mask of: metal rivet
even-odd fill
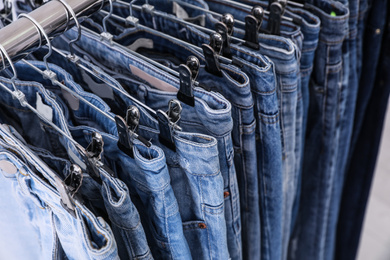
[[[376,34],[380,34],[381,32],[381,30],[379,28],[375,30],[375,32]]]
[[[206,227],[207,227],[205,223],[199,223],[198,226],[200,229],[206,229]]]
[[[224,198],[227,198],[230,194],[230,193],[226,191],[225,193],[224,191]]]

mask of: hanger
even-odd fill
[[[146,8],[144,4],[143,7],[131,4],[137,0],[134,0],[130,3],[125,2],[120,0],[117,0],[116,2],[123,5],[129,6],[130,12],[130,16],[126,18],[126,22],[131,24],[135,24],[139,20],[132,15],[132,10],[133,8],[138,11],[142,11],[146,10],[153,15],[160,16],[164,16],[164,18],[189,26],[191,26],[197,29],[206,33],[211,34],[215,33],[215,31],[202,26],[185,21],[182,19],[177,18],[173,16],[167,16],[160,12],[161,11],[156,10],[148,5]],[[227,20],[225,16],[218,13],[215,13],[209,10],[204,9],[197,6],[186,3],[179,1],[185,6],[191,7],[197,10],[200,10],[206,12],[212,13],[221,18],[221,20],[226,22],[231,21],[227,24],[223,23],[217,23],[216,27],[216,31],[222,35],[226,35],[225,31],[231,32],[227,36],[223,36],[224,40],[224,45],[228,45],[225,42],[230,42],[228,41],[233,40],[240,43],[244,44],[248,41],[233,36],[233,25],[236,21],[231,19]],[[112,17],[120,20],[125,22],[124,18],[116,15],[113,15]],[[224,26],[228,27],[227,29],[221,30]],[[107,11],[102,10],[100,12],[104,13]],[[224,51],[227,49],[225,48],[222,50]],[[241,23],[245,25],[242,21]],[[258,31],[253,31],[254,33]],[[229,64],[229,60],[227,63]],[[228,16],[232,17],[231,15]]]
[[[143,25],[139,24],[139,22],[134,20],[135,17],[131,18],[125,18],[112,14],[112,17],[116,19],[134,26],[135,28],[163,37],[176,41],[190,48],[195,51],[199,52],[200,55],[202,52],[205,57],[206,65],[206,70],[215,75],[221,76],[221,70],[219,64],[220,61],[225,64],[232,64],[232,60],[225,57],[219,55],[222,50],[223,40],[221,35],[215,32],[210,35],[210,44],[204,44],[200,47],[181,40],[148,27]],[[171,74],[181,77],[179,73],[169,68]],[[158,63],[158,67],[165,69],[165,66]],[[195,80],[194,85],[199,86],[199,84]],[[100,11],[104,14],[108,13],[105,11]],[[156,63],[155,61],[150,63]]]
[[[74,201],[78,199],[76,194],[82,183],[82,171],[80,166],[73,164],[66,179],[62,180],[56,175],[50,176],[55,180],[56,186],[61,198],[61,204],[72,216],[76,218]],[[74,144],[80,155],[87,154],[83,147],[79,144],[71,137],[56,125],[44,116],[32,106],[28,103],[25,97],[24,93],[17,89],[15,82],[17,78],[16,70],[12,61],[5,49],[1,44],[0,47],[0,53],[3,60],[5,56],[8,61],[14,75],[11,78],[11,83],[13,90],[10,89],[2,83],[0,81],[0,87],[11,95],[20,102],[21,106],[25,107],[32,111],[36,115],[44,122],[49,125],[72,143]],[[82,156],[84,159],[86,158]]]
[[[159,110],[157,112],[150,108],[133,97],[126,92],[118,88],[111,83],[97,75],[92,71],[81,64],[77,62],[78,58],[71,48],[71,55],[66,55],[56,48],[52,48],[57,52],[64,57],[68,57],[70,61],[86,71],[100,79],[114,89],[125,95],[138,105],[146,109],[152,116],[158,120],[160,131],[159,138],[161,143],[174,150],[175,148],[174,141],[172,137],[173,130],[181,130],[177,123],[180,118],[180,114],[182,110],[180,103],[178,101],[172,100],[169,104],[169,108],[167,112]],[[138,108],[134,106],[127,107],[125,119],[116,115],[114,119],[117,126],[118,134],[119,138],[117,147],[131,157],[133,157],[133,140],[137,139],[148,147],[152,146],[150,142],[136,133],[139,125],[140,115]],[[108,14],[103,20],[104,32],[100,35],[102,40],[108,41],[112,43],[112,36],[106,31],[106,21],[112,15]],[[76,22],[78,34],[76,38],[72,40],[69,44],[70,45],[78,41],[81,36],[81,31],[82,27]],[[110,0],[110,8],[112,11],[112,1]],[[73,17],[77,22],[77,18],[73,13]],[[175,118],[176,113],[179,113],[179,116]],[[95,34],[97,33],[87,30],[91,33]],[[69,5],[67,8],[70,9]]]
[[[195,81],[197,74],[195,75],[189,67],[193,63],[186,65],[180,65],[179,73],[152,60],[146,57],[128,49],[112,41],[112,35],[107,32],[105,23],[112,15],[112,0],[110,0],[110,10],[103,20],[103,25],[104,31],[100,35],[102,40],[107,42],[127,51],[135,56],[143,59],[179,77],[180,81],[180,88],[177,95],[177,98],[188,105],[193,106],[195,105],[195,98],[193,94],[193,86],[200,84]],[[157,110],[154,114],[159,123],[159,127],[160,131],[159,138],[160,143],[174,151],[176,150],[173,137],[173,132],[183,130],[177,125],[183,108],[178,100],[172,99],[168,105],[168,111]],[[131,140],[133,134],[138,128],[139,119],[140,115],[137,107],[131,105],[127,110],[126,115],[126,119],[117,116],[115,118],[118,130],[120,142],[118,142],[118,147],[130,156],[133,156],[133,152],[131,148],[132,144],[126,140]],[[96,33],[86,28],[82,27],[85,31],[96,35]],[[138,136],[138,139],[142,141],[142,137]],[[126,123],[132,127],[126,127]],[[129,133],[128,129],[132,129]]]
[[[52,49],[57,53],[68,59],[68,60],[74,64],[78,67],[89,73],[89,74],[94,76],[109,86],[127,97],[133,101],[133,102],[142,107],[149,112],[152,116],[156,118],[157,116],[155,111],[138,100],[130,95],[125,91],[124,91],[113,84],[93,71],[78,62],[78,57],[74,54],[73,45],[74,44],[80,39],[81,35],[81,27],[75,14],[71,7],[64,1],[62,0],[57,0],[64,4],[66,8],[71,14],[75,22],[78,34],[77,33],[77,37],[69,42],[69,49],[70,55],[67,55],[58,49],[52,46]],[[106,33],[105,21],[104,19],[103,24],[105,29],[104,30]]]

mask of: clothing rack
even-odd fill
[[[39,46],[40,43],[44,41],[33,23],[27,19],[18,19],[0,30],[0,44],[11,58],[15,62],[28,55],[32,48]],[[51,1],[29,13],[29,16],[33,18],[41,25],[48,36],[52,37],[57,34],[62,33],[73,26],[75,22],[70,12],[68,11],[66,6],[59,1]],[[73,11],[78,18],[90,15],[100,9],[110,1],[107,0],[63,0]],[[0,68],[4,70],[3,65],[8,66],[8,61],[0,55]]]

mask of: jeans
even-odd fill
[[[277,48],[276,49],[279,50],[285,55],[287,51],[287,56],[290,55],[287,59],[288,60],[292,58],[296,61],[297,57],[295,56],[293,44],[291,42],[285,43],[284,38],[280,41],[276,41],[276,45],[281,46],[281,49]],[[164,31],[164,28],[160,28],[165,26],[169,23],[162,18],[156,17],[158,16],[154,16],[149,19],[143,18],[143,21],[147,22],[148,21],[154,21],[150,26],[156,26],[159,27],[154,29],[156,29]],[[256,257],[260,252],[258,251],[259,247],[257,246],[253,246],[253,251],[247,255],[253,255],[256,259]],[[292,71],[293,75],[295,72],[295,77],[291,76],[296,83],[295,86],[297,86],[297,79],[296,75],[297,71],[296,62]],[[186,31],[178,30],[177,29],[169,32],[177,32],[181,34],[186,34]],[[296,109],[296,101],[294,104],[294,100],[292,100],[294,109]],[[295,126],[293,131],[291,131],[291,135],[295,134]],[[278,53],[274,53],[279,57],[282,56]],[[280,50],[284,48],[288,49],[288,51]],[[294,98],[294,87],[292,87],[293,95]],[[265,36],[265,38],[272,38],[269,36]],[[145,13],[141,15],[148,16]],[[293,159],[293,155],[291,155],[291,159]],[[174,35],[175,36],[181,38],[180,36]],[[288,72],[288,65],[286,67]],[[244,259],[246,256],[244,252]],[[272,51],[271,52],[276,48],[272,48]],[[283,56],[282,61],[285,58]],[[250,232],[256,232],[254,230]],[[280,69],[282,67],[280,64]],[[291,145],[291,150],[293,147]],[[285,77],[288,78],[288,75]],[[278,39],[281,37],[277,37]],[[269,41],[272,42],[272,40]],[[291,63],[294,64],[294,62]],[[291,84],[294,85],[294,83]],[[287,91],[290,92],[290,90]],[[294,122],[295,124],[295,119]]]
[[[119,259],[117,251],[116,244],[113,234],[109,226],[102,218],[94,216],[87,208],[76,200],[75,202],[75,216],[70,214],[65,210],[60,202],[61,198],[56,188],[58,184],[59,177],[46,166],[33,152],[23,145],[23,143],[16,139],[5,125],[1,125],[0,130],[0,135],[3,140],[7,140],[7,145],[12,146],[13,156],[7,158],[9,170],[13,167],[20,166],[20,171],[12,172],[12,174],[6,173],[7,178],[15,178],[15,182],[19,183],[19,190],[23,192],[18,196],[25,196],[24,200],[30,202],[24,206],[28,206],[23,212],[29,212],[30,221],[34,219],[35,213],[27,210],[39,207],[40,214],[46,214],[52,226],[52,232],[48,233],[49,236],[53,236],[54,248],[59,250],[52,251],[52,257],[63,259]],[[38,221],[45,221],[45,216],[32,225],[43,225]],[[36,206],[30,205],[32,203],[36,204]],[[42,241],[51,241],[46,239]]]
[[[230,205],[225,208],[225,213],[227,221],[228,239],[231,257],[241,259],[241,235],[239,223],[240,219],[239,206],[244,206],[246,210],[241,212],[243,227],[250,226],[260,228],[257,180],[257,169],[255,149],[255,121],[253,111],[253,101],[249,83],[247,76],[234,67],[221,65],[222,77],[215,76],[207,72],[204,67],[204,57],[197,52],[191,51],[181,44],[159,35],[146,32],[138,32],[133,29],[129,29],[113,39],[127,47],[140,38],[152,40],[154,48],[148,50],[146,55],[176,69],[178,64],[168,58],[170,52],[179,62],[186,63],[182,60],[191,55],[197,56],[202,64],[197,80],[210,90],[222,93],[232,103],[233,129],[230,136],[230,132],[224,131],[220,133],[205,131],[204,127],[197,127],[193,125],[198,121],[202,122],[202,119],[188,118],[186,113],[192,113],[184,111],[180,123],[184,130],[207,134],[218,138],[219,147],[220,151],[228,150],[224,153],[220,153],[220,163],[225,185],[225,204]],[[153,108],[165,107],[168,100],[164,98],[160,101],[150,102]],[[251,193],[240,194],[241,204],[238,200],[238,187],[244,187],[249,186]],[[216,127],[223,129],[222,124],[231,124],[232,118],[227,118],[226,123],[222,123]],[[139,95],[137,87],[133,90],[127,90],[135,96]],[[235,165],[232,164],[233,153],[231,143],[233,139]],[[237,168],[238,184],[236,174],[234,168]],[[141,101],[145,97],[139,97]]]
[[[297,173],[295,169],[296,153],[295,155],[296,141],[296,136],[301,134],[297,131],[296,124],[300,117],[296,112],[299,106],[297,97],[300,87],[300,81],[298,77],[299,70],[300,50],[300,44],[296,45],[290,40],[279,36],[259,34],[260,49],[260,53],[269,57],[274,62],[278,87],[279,110],[281,114],[280,122],[281,126],[282,150],[283,154],[282,164],[283,180],[283,210],[282,223],[283,235],[282,252],[286,252],[290,230],[292,209],[297,185]],[[294,41],[298,43],[302,43],[302,35],[300,29],[298,28],[286,34],[295,39]],[[234,17],[245,16],[246,12],[240,11],[236,9],[230,8],[228,12],[234,15]],[[239,29],[235,29],[234,34],[236,37],[243,38],[244,34],[243,30]],[[222,10],[223,4],[222,1],[218,6],[218,10]],[[209,16],[212,24],[217,21]]]
[[[368,198],[375,169],[388,101],[390,88],[389,87],[388,69],[390,65],[387,47],[389,40],[389,20],[385,19],[388,5],[387,1],[373,1],[368,17],[367,26],[364,35],[364,45],[368,47],[363,53],[363,67],[360,81],[358,99],[356,107],[354,131],[354,135],[350,152],[349,164],[346,172],[345,183],[341,203],[337,231],[335,255],[335,259],[355,259],[358,249]],[[380,52],[383,56],[379,57]],[[383,46],[381,47],[383,37]]]
[[[246,175],[246,182],[247,188],[241,185],[241,191],[253,191],[253,185],[249,186],[251,183],[250,179],[258,180],[260,196],[261,243],[254,243],[250,242],[256,233],[255,226],[255,222],[251,221],[250,229],[250,233],[245,235],[243,244],[245,253],[247,247],[252,247],[256,250],[260,249],[259,244],[262,245],[261,253],[263,259],[280,259],[281,233],[282,196],[281,147],[278,103],[276,91],[275,74],[273,64],[270,60],[242,45],[232,44],[231,47],[232,54],[235,55],[236,63],[245,74],[247,74],[250,80],[253,98],[255,99],[255,115],[257,120],[256,133],[257,167],[257,174],[253,177]],[[178,31],[182,32],[177,36],[186,41],[198,45],[208,42],[209,36],[190,26],[187,26],[162,18],[153,24],[157,26],[163,25],[159,30],[167,32]],[[248,198],[248,192],[241,192],[241,205],[245,205],[254,204]],[[116,11],[124,17],[128,8],[122,8],[118,6]],[[113,25],[121,34],[125,29],[119,31],[120,25]],[[123,39],[127,39],[126,33],[122,35]],[[237,254],[230,255],[234,260]],[[254,210],[249,207],[252,212]],[[247,258],[245,254],[243,258]]]
[[[292,217],[291,226],[293,228],[299,206],[301,175],[301,170],[302,166],[304,145],[306,130],[308,109],[309,105],[309,82],[313,66],[314,54],[317,47],[320,28],[320,22],[319,18],[308,11],[300,8],[295,8],[287,5],[288,8],[284,14],[286,17],[297,18],[301,20],[300,29],[303,35],[303,40],[302,45],[299,49],[301,50],[300,61],[300,89],[298,89],[298,95],[296,127],[296,147],[295,151],[296,155],[296,170],[298,174],[298,182]],[[254,5],[259,5],[266,9],[268,5],[268,2],[253,0],[240,0],[240,2],[253,6]],[[293,37],[287,35],[285,31],[285,27],[282,26],[282,35],[286,37],[291,38],[296,45],[299,46],[299,41]]]
[[[316,1],[314,5],[306,4],[310,11],[321,19],[321,28],[318,45],[314,61],[314,67],[309,88],[310,92],[310,100],[302,176],[302,183],[300,207],[295,228],[289,247],[289,259],[323,259],[325,255],[326,234],[328,217],[334,179],[338,138],[340,134],[340,121],[339,116],[343,108],[344,101],[342,100],[343,66],[342,44],[346,36],[347,25],[349,12],[342,4],[325,1]],[[336,17],[329,15],[332,11],[336,13]]]
[[[82,186],[78,192],[83,197],[85,205],[96,210],[95,204],[103,204],[104,210],[104,214],[106,215],[111,227],[118,247],[118,254],[121,259],[153,259],[153,258],[148,246],[143,226],[141,223],[140,216],[129,195],[129,191],[125,183],[114,177],[102,167],[99,167],[99,175],[103,181],[101,186],[88,175],[84,175]],[[70,162],[53,156],[47,152],[41,151],[34,147],[32,150],[46,163],[57,172],[65,172],[70,166]],[[83,136],[91,136],[88,131],[79,126],[80,131],[71,130],[77,141],[87,139]],[[92,132],[96,132],[94,129],[88,128]],[[82,132],[80,135],[74,134]]]
[[[167,163],[170,174],[172,187],[178,201],[180,214],[183,222],[184,232],[193,258],[213,258],[217,256],[228,257],[226,231],[226,225],[224,216],[223,195],[223,179],[219,170],[219,162],[214,160],[218,155],[215,139],[204,135],[177,132],[175,136],[175,143],[184,149],[174,152],[161,144],[167,159]],[[111,62],[105,62],[103,68],[124,84],[126,88],[135,87],[141,90],[146,87],[139,84],[139,80],[133,79],[127,75],[135,76],[130,72],[138,73],[135,66],[142,68],[146,73],[141,75],[145,78],[148,72],[152,75],[148,77],[149,82],[156,83],[166,82],[165,86],[171,89],[178,85],[178,79],[169,76],[129,54],[106,43],[100,41],[97,37],[86,32],[78,43],[77,51],[86,56],[91,56],[90,52],[96,51],[102,53],[97,47],[105,49],[104,53],[111,53],[105,57],[97,56],[98,60],[92,61],[99,64],[99,59],[109,59]],[[221,95],[207,94],[199,89],[194,92],[198,96],[209,96],[211,103],[206,100],[197,99],[194,107],[201,108],[202,112],[198,109],[198,113],[211,114],[206,120],[214,121],[218,117],[222,117],[225,123],[230,116],[230,104],[223,100]],[[151,139],[153,143],[158,143],[158,127],[152,127],[152,132],[149,126],[140,126],[140,129],[149,129],[143,133],[145,138]],[[187,162],[194,161],[194,152],[198,155],[199,161],[195,169],[188,169]],[[202,176],[205,174],[204,178],[209,183],[205,186],[203,182],[199,182],[194,176]],[[141,119],[157,122],[155,119],[141,115]],[[182,115],[182,121],[184,115],[191,116],[195,115],[183,110]],[[187,185],[202,185],[195,190]],[[182,195],[183,189],[189,191],[188,195]],[[166,111],[168,104],[169,98],[164,104]],[[69,39],[76,32],[70,31]],[[94,49],[88,48],[89,43],[93,45]],[[231,129],[231,123],[225,125]],[[159,95],[165,93],[158,90]],[[209,194],[203,197],[199,194]],[[198,154],[203,154],[207,159]],[[196,210],[193,209],[196,204]]]
[[[172,189],[168,181],[161,188],[155,184],[161,185],[164,183],[149,183],[147,191],[134,183],[141,183],[137,179],[136,172],[139,176],[143,176],[149,172],[136,169],[148,166],[148,162],[142,161],[135,163],[130,167],[125,163],[129,160],[127,155],[123,154],[120,158],[115,158],[115,161],[119,161],[125,171],[127,179],[122,178],[128,185],[131,195],[136,194],[142,198],[142,202],[137,205],[139,210],[144,206],[147,210],[141,213],[142,218],[146,224],[161,229],[156,233],[146,233],[152,237],[149,239],[154,255],[169,258],[179,259],[184,258],[190,258],[190,254],[188,246],[184,238],[183,233],[180,216],[178,210],[174,211],[174,205],[177,205]],[[118,208],[119,204],[114,207],[110,206],[112,198],[111,193],[106,193],[109,191],[116,193],[115,198],[122,194],[123,200],[126,198],[128,202],[131,202],[126,192],[125,184],[120,181],[113,178],[106,174],[106,180],[103,184],[102,193],[104,198],[106,207],[111,219],[116,227],[118,237],[124,242],[122,245],[129,257],[140,257],[146,259],[151,257],[148,248],[136,209],[128,206],[133,204],[125,204]],[[90,140],[86,141],[87,138],[91,139],[91,133],[98,130],[117,136],[115,123],[95,111],[91,107],[80,105],[79,109],[75,110],[67,96],[63,95],[62,91],[57,88],[51,90],[66,102],[72,115],[68,116],[70,128],[75,139],[86,147]],[[108,112],[109,108],[97,97],[92,94],[86,93],[77,85],[70,87],[102,110]],[[52,68],[59,74],[59,78],[65,78],[67,84],[71,85],[71,79],[66,79],[66,73],[61,69]],[[155,147],[150,150],[143,153],[149,154],[156,153],[162,156],[163,152]],[[165,171],[158,172],[153,175],[156,179],[158,174],[170,179],[168,173],[165,167]],[[120,153],[117,147],[117,141],[112,144],[115,149],[105,154],[116,154]],[[166,209],[168,205],[172,206],[171,211],[163,210],[154,210],[153,205],[158,209],[162,208]],[[68,63],[67,70],[75,72],[76,68]],[[36,62],[36,67],[43,67],[42,63]],[[130,180],[128,169],[132,169]],[[85,125],[89,127],[77,126],[75,125]],[[163,193],[157,191],[163,188]],[[131,239],[125,239],[131,235]],[[114,184],[116,189],[111,188]],[[130,229],[133,233],[128,234]],[[119,212],[115,213],[117,207]],[[149,194],[154,194],[151,198]],[[166,229],[168,225],[171,229]],[[160,162],[162,158],[158,158]]]
[[[118,194],[114,197],[119,197],[128,203],[111,205],[109,201],[105,201],[105,205],[102,204],[103,199],[100,193],[105,197],[110,195],[101,187],[96,187],[95,182],[89,178],[85,178],[80,192],[86,200],[86,203],[94,213],[105,217],[108,211],[108,218],[114,223],[113,227],[115,238],[118,242],[119,252],[120,258],[132,259],[138,257],[144,259],[151,259],[149,248],[145,236],[144,231],[141,225],[138,213],[134,206],[130,200],[127,189],[123,183],[111,177],[106,172],[100,175],[107,176],[104,181],[105,186],[112,188],[108,191]],[[16,69],[24,72],[21,77],[26,80],[39,80],[50,89],[57,93],[56,104],[60,107],[60,111],[56,110],[57,114],[64,114],[62,122],[69,119],[69,111],[64,103],[57,97],[62,96],[69,98],[67,100],[71,105],[70,110],[75,109],[75,100],[70,95],[66,95],[64,91],[57,87],[50,86],[50,82],[42,78],[26,64],[16,63]],[[70,89],[75,90],[76,87],[71,76],[59,67],[50,65],[51,70],[56,72],[59,80],[64,82]],[[97,124],[91,120],[87,122],[84,110],[96,112],[86,104],[78,103],[78,111],[73,113],[72,118],[76,119],[81,118],[81,122],[95,127]],[[50,134],[47,130],[44,134],[54,143],[58,142],[58,137]],[[30,62],[40,69],[46,68],[42,62]],[[55,161],[52,155],[46,160],[52,168]],[[75,128],[71,122],[65,129],[70,129]],[[39,145],[41,149],[50,148],[37,143],[32,144]],[[56,150],[50,150],[59,156],[58,149]],[[28,93],[34,93],[34,89],[30,88]],[[115,212],[120,205],[121,211]],[[30,126],[29,132],[34,132]],[[96,105],[97,100],[91,102]],[[52,92],[50,96],[54,96]],[[109,110],[104,108],[101,110]],[[83,146],[88,146],[88,143]],[[63,155],[62,158],[67,158]],[[100,171],[105,171],[101,168]]]
[[[325,251],[326,252],[325,259],[333,259],[338,217],[346,168],[351,142],[358,89],[357,68],[357,51],[356,47],[358,30],[357,26],[358,22],[359,8],[359,0],[350,0],[345,2],[340,0],[349,10],[350,14],[348,24],[348,34],[343,46],[344,66],[349,66],[349,68],[344,69],[343,84],[340,99],[339,97],[340,103],[344,103],[340,112],[340,118],[339,122],[340,134],[337,144],[336,160],[333,184],[327,227]]]
[[[36,199],[32,196],[27,196],[22,186],[19,185],[17,177],[23,174],[29,173],[30,169],[16,156],[5,147],[2,140],[0,143],[0,187],[2,198],[7,198],[0,201],[0,206],[2,213],[0,216],[0,220],[4,225],[1,232],[0,240],[3,246],[0,254],[0,258],[5,259],[37,259],[42,258],[49,259],[56,254],[58,243],[58,239],[53,232],[50,215],[46,210],[42,210],[36,203]]]
[[[226,95],[233,104],[232,108],[233,120],[227,117],[224,124],[229,126],[233,122],[232,138],[229,130],[222,129],[207,131],[204,127],[194,128],[198,120],[194,118],[187,119],[182,116],[181,125],[184,130],[207,134],[217,138],[220,151],[227,151],[219,154],[221,171],[224,178],[225,187],[224,191],[225,197],[225,213],[229,252],[232,259],[242,259],[241,240],[241,219],[246,228],[246,223],[252,223],[252,226],[259,227],[259,218],[256,170],[256,154],[253,153],[255,141],[253,110],[252,96],[247,76],[234,67],[222,65],[223,76],[220,78],[209,73],[204,68],[204,56],[183,46],[178,42],[172,41],[160,35],[143,32],[137,32],[131,29],[126,29],[124,25],[114,24],[111,20],[111,26],[108,26],[110,33],[119,33],[113,37],[115,41],[125,46],[131,46],[136,39],[143,40],[148,39],[153,42],[154,50],[148,50],[146,55],[166,65],[176,69],[179,62],[185,63],[184,59],[190,55],[194,55],[198,57],[202,64],[197,80],[209,90],[218,91]],[[238,186],[249,186],[253,192],[238,195]],[[129,9],[119,5],[114,10],[124,16]],[[247,205],[240,218],[240,203],[239,198],[241,198],[241,205]],[[93,22],[90,26],[98,29],[98,25]],[[234,164],[232,164],[233,156],[233,146],[235,151]],[[175,58],[169,56],[168,52],[174,54]],[[193,121],[186,126],[186,120]],[[166,103],[162,105],[166,108]],[[236,168],[238,172],[236,177]],[[139,95],[135,93],[131,95]]]
[[[353,134],[351,142],[351,146],[349,156],[349,161],[357,142],[360,131],[365,114],[366,108],[369,102],[374,86],[378,65],[380,52],[382,44],[383,33],[385,28],[387,9],[386,10],[387,1],[372,1],[372,4],[362,0],[360,3],[357,43],[357,66],[359,86],[353,129]],[[365,49],[370,51],[363,51],[363,46],[365,46]]]

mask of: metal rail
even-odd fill
[[[34,25],[29,19],[22,18],[13,22],[0,30],[0,43],[14,62],[21,59],[27,55],[33,48],[38,46],[40,42],[45,43],[45,39],[41,38],[41,36]],[[59,1],[54,0],[49,2],[29,13],[29,16],[35,19],[43,28],[46,34],[52,37],[65,31],[73,26],[75,22],[71,14],[64,5]],[[78,18],[84,17],[98,11],[104,5],[108,3],[108,0],[63,0],[71,8]],[[3,59],[2,55],[0,55],[0,69],[4,69],[2,65],[4,62],[7,67],[9,64],[7,59]]]

